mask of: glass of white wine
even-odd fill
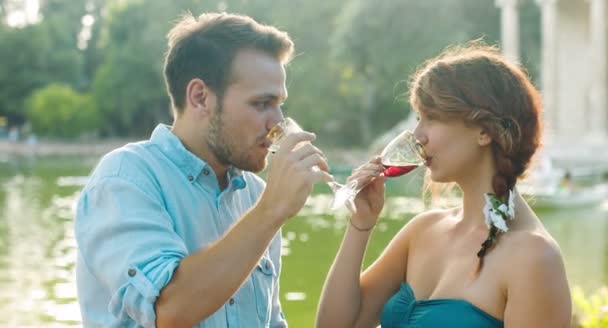
[[[268,150],[272,153],[275,153],[280,147],[281,142],[289,135],[293,133],[303,132],[304,130],[291,118],[287,117],[277,124],[271,129],[267,135],[267,137],[272,143]],[[327,184],[335,195],[337,191],[343,189],[344,186],[340,184],[335,181],[331,181]],[[319,170],[319,168],[315,166],[312,170]]]

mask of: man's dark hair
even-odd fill
[[[292,57],[294,46],[292,41],[288,35],[274,27],[261,24],[247,16],[223,13],[205,13],[197,18],[190,14],[184,15],[168,33],[168,49],[164,63],[164,78],[174,113],[177,117],[185,108],[186,87],[193,78],[200,78],[221,98],[230,82],[232,62],[239,51],[245,49],[253,49],[262,51],[276,58],[284,64],[288,63]]]

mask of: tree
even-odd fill
[[[69,86],[60,84],[49,84],[49,85],[34,92],[28,100],[27,105],[28,110],[27,117],[32,126],[33,132],[38,134],[63,138],[70,138],[82,136],[84,134],[95,134],[95,130],[99,125],[100,119],[90,95],[78,93]]]
[[[166,122],[169,116],[168,101],[164,91],[161,68],[162,68],[163,39],[170,19],[166,8],[159,9],[165,2],[144,3],[140,1],[134,2],[114,2],[107,8],[108,14],[102,27],[99,45],[103,52],[101,62],[96,72],[92,86],[95,101],[106,122],[102,131],[103,135],[125,135],[136,136],[147,135],[158,122]]]
[[[481,36],[478,31],[497,31],[498,11],[493,2],[434,0],[421,1],[411,0],[388,0],[380,2],[373,2],[362,0],[351,0],[339,17],[338,26],[332,37],[334,46],[333,57],[333,64],[341,78],[339,92],[342,97],[354,100],[353,106],[357,109],[358,115],[356,120],[361,137],[360,142],[367,145],[376,131],[386,129],[406,116],[409,111],[407,102],[396,102],[407,93],[408,78],[424,60],[437,54],[448,45],[465,42]],[[471,12],[485,16],[484,25],[477,25]]]
[[[0,116],[7,116],[11,125],[23,125],[26,114],[25,109],[25,100],[33,91],[51,82],[58,82],[73,85],[78,85],[81,78],[82,57],[76,46],[76,35],[84,7],[81,1],[81,6],[56,0],[41,1],[41,14],[43,18],[40,23],[18,27],[10,27],[0,23],[0,60],[3,64],[0,68]]]

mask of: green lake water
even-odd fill
[[[0,159],[0,327],[80,327],[80,314],[76,296],[74,269],[76,252],[73,229],[73,206],[79,191],[96,160],[79,157]],[[312,327],[323,281],[340,243],[345,226],[346,212],[330,213],[327,208],[331,197],[323,192],[327,189],[321,186],[298,216],[289,221],[283,228],[283,270],[281,278],[281,299],[285,313],[291,327]],[[570,283],[591,292],[608,282],[608,202],[595,207],[539,211],[538,215],[560,245],[565,258]],[[366,265],[375,259],[395,233],[414,215],[425,208],[419,196],[421,174],[413,175],[389,181],[389,195],[383,217],[372,237],[366,256]]]

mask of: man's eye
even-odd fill
[[[268,101],[257,101],[259,102],[255,102],[254,105],[257,109],[266,109],[264,108],[268,107],[269,103]]]

